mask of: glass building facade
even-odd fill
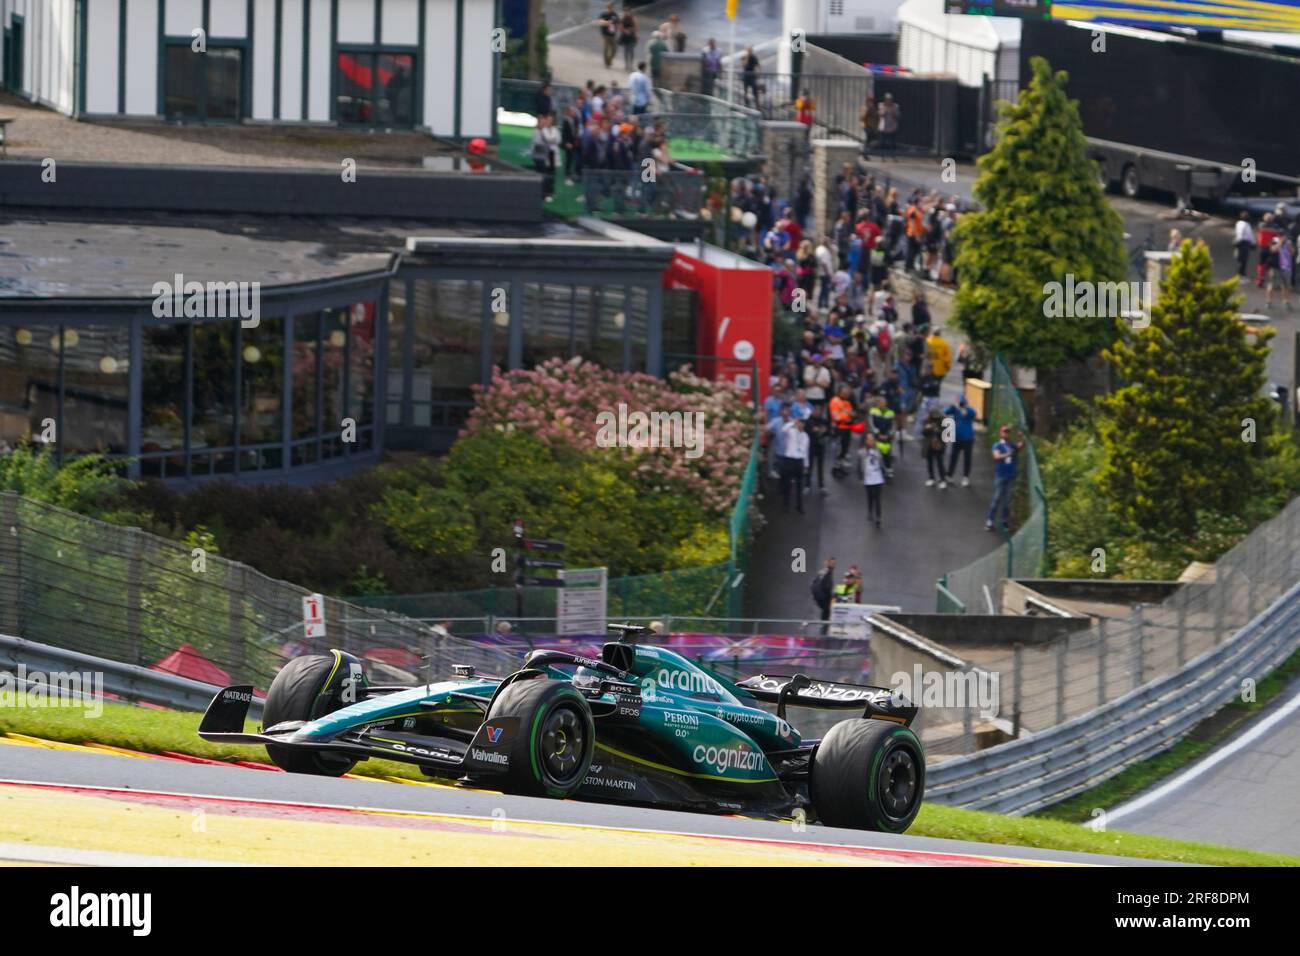
[[[487,240],[477,259],[460,246],[451,260],[415,255],[387,274],[337,278],[321,289],[263,296],[262,316],[249,328],[236,319],[177,320],[154,317],[150,302],[120,303],[95,311],[46,302],[34,313],[0,304],[0,447],[48,443],[59,460],[95,452],[121,459],[128,475],[182,482],[219,478],[308,481],[378,461],[385,448],[442,451],[454,441],[474,404],[474,385],[488,386],[495,370],[528,369],[552,357],[583,357],[615,369],[662,372],[661,273],[670,251],[629,268],[597,260],[587,270],[531,268],[527,259],[547,252],[546,247],[519,249],[501,261]]]

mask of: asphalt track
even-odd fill
[[[375,864],[458,865],[466,864],[747,865],[1161,865],[1153,861],[807,826],[784,822],[684,813],[586,802],[534,799],[440,784],[404,785],[360,778],[332,779],[95,752],[86,748],[50,749],[7,742],[0,744],[0,862],[111,864],[268,864],[317,865]]]
[[[1268,852],[1300,854],[1300,734],[1300,681],[1295,681],[1275,704],[1217,748],[1168,781],[1107,813],[1107,825],[1126,830],[1186,840],[1224,844]]]

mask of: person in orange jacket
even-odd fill
[[[914,196],[909,199],[904,215],[905,222],[906,252],[905,269],[909,272],[915,271],[915,265],[921,251],[926,232],[923,212],[918,198]]]
[[[848,454],[852,432],[854,408],[851,398],[851,388],[847,385],[843,385],[836,396],[829,403],[831,421],[839,442],[839,458],[844,459]]]

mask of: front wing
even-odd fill
[[[504,758],[513,734],[519,732],[516,718],[505,718],[490,725],[483,723],[469,740],[407,733],[382,726],[367,726],[347,731],[329,740],[294,739],[302,722],[280,724],[256,734],[243,730],[254,689],[250,684],[225,687],[215,695],[200,724],[198,735],[209,742],[260,745],[344,754],[359,759],[377,757],[417,764],[435,771],[480,774],[503,773],[508,762]]]

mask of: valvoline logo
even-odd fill
[[[497,744],[501,739],[505,728],[499,726],[485,725],[487,739],[490,744]]]

